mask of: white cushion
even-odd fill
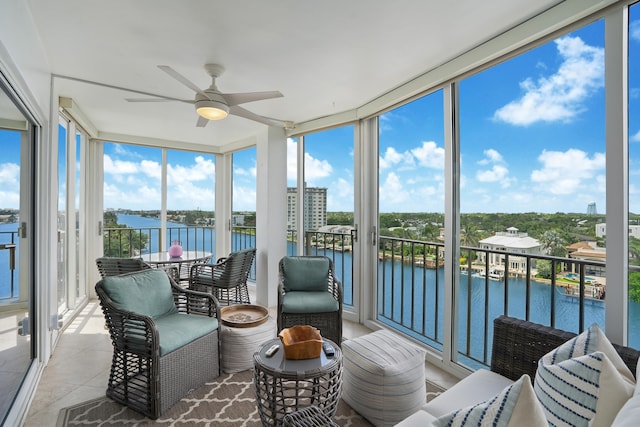
[[[526,426],[530,427],[547,426],[544,410],[536,398],[529,376],[525,374],[516,382],[508,386],[493,398],[479,404],[454,411],[439,418],[432,425],[438,427],[461,426],[474,426],[517,427]]]
[[[635,379],[598,325],[594,324],[589,329],[550,352],[540,359],[535,379],[535,392],[545,411],[548,422],[557,426],[572,426],[609,427],[619,411],[633,393],[635,386]]]
[[[480,369],[466,377],[425,405],[424,409],[432,415],[437,418],[458,409],[477,404],[493,397],[499,393],[506,387],[514,383],[510,379],[491,371],[484,369]]]
[[[640,394],[636,394],[630,399],[629,399],[618,413],[611,427],[637,427],[640,423]]]

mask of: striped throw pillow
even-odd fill
[[[526,426],[530,427],[547,426],[543,409],[537,400],[529,376],[525,374],[517,381],[491,399],[473,406],[455,411],[439,418],[433,422],[433,426],[442,427],[472,426],[519,427]]]
[[[543,407],[550,426],[588,426],[595,427],[611,425],[617,413],[633,393],[635,381],[633,376],[598,325],[594,324],[589,329],[540,358],[535,378],[535,393]]]

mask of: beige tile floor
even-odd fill
[[[44,372],[31,405],[24,425],[28,427],[40,427],[55,426],[60,409],[91,399],[104,396],[109,373],[112,352],[108,333],[105,329],[103,314],[97,301],[91,301],[69,326],[64,331]],[[428,379],[445,387],[449,387],[458,380],[427,363],[426,374]],[[372,332],[361,324],[345,321],[343,335],[348,339]]]

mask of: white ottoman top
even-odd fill
[[[401,365],[408,361],[423,363],[427,351],[390,332],[385,330],[381,330],[353,339],[344,341],[342,347],[345,358],[350,358],[354,363],[366,365],[370,369],[377,367],[383,371],[390,367],[395,367],[395,371]],[[354,359],[358,359],[357,363]]]

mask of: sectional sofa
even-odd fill
[[[640,385],[636,386],[637,367],[640,354],[638,350],[609,343],[596,325],[589,328],[593,335],[575,334],[507,316],[499,316],[494,322],[491,370],[482,369],[476,371],[428,403],[420,410],[399,423],[396,427],[458,425],[460,420],[475,422],[463,425],[488,425],[488,418],[510,411],[504,425],[512,426],[521,425],[547,425],[550,410],[554,414],[556,401],[546,402],[538,396],[560,391],[564,386],[575,391],[587,393],[584,399],[593,401],[599,405],[592,413],[593,420],[584,419],[584,425],[612,425],[616,427],[640,426]],[[574,359],[581,365],[592,362],[602,369],[602,376],[594,381],[593,391],[587,394],[588,387],[571,385],[567,380],[561,388],[551,385],[542,374],[549,371],[551,376],[555,376],[555,359],[562,359],[562,353],[575,350],[576,343],[592,347],[598,339],[614,353],[605,358],[608,350],[598,351],[582,358],[574,358],[559,363],[574,363]],[[506,403],[509,395],[518,392],[521,396],[516,402]],[[568,421],[564,425],[579,425],[583,422]],[[537,379],[536,373],[540,362],[543,367]],[[557,419],[554,424],[563,425]],[[617,400],[609,405],[608,400]],[[535,378],[538,382],[532,387]],[[589,404],[578,403],[584,407]],[[539,362],[546,356],[545,361]]]

